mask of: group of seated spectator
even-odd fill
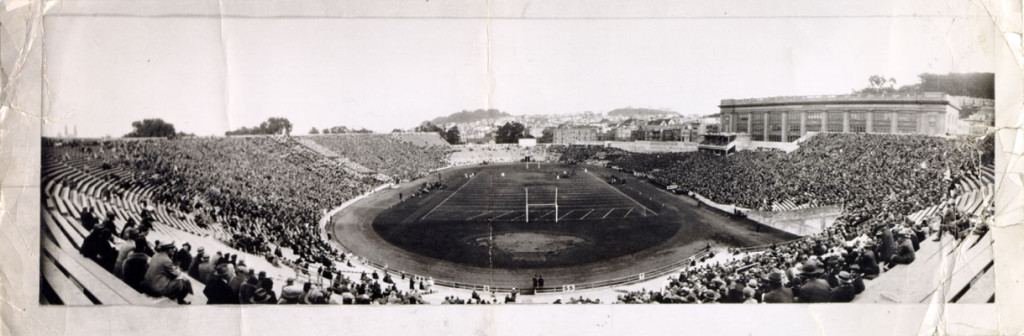
[[[261,290],[273,295],[273,281],[263,272],[256,278],[254,270],[247,270],[244,261],[238,261],[238,255],[216,253],[209,256],[200,246],[196,255],[191,254],[190,243],[183,243],[180,249],[176,247],[174,242],[162,242],[158,240],[151,244],[146,240],[151,228],[152,214],[148,212],[142,213],[142,225],[125,224],[119,234],[114,223],[116,215],[111,212],[100,223],[90,208],[82,214],[82,225],[89,231],[80,248],[80,252],[123,280],[127,284],[141,293],[156,297],[164,297],[175,300],[180,304],[188,304],[187,297],[194,294],[189,277],[205,285],[204,294],[210,304],[237,303],[258,303],[251,300],[253,295]],[[246,289],[244,284],[249,282],[255,287]]]
[[[701,153],[662,154],[620,154],[612,160],[615,165],[637,173],[678,183],[679,188],[700,194],[717,202],[764,210],[775,200],[791,199],[804,204],[844,206],[844,214],[834,225],[821,234],[752,254],[723,265],[707,265],[683,272],[663,291],[638,292],[620,296],[619,303],[659,302],[663,303],[849,302],[863,289],[862,279],[871,279],[892,266],[911,263],[927,232],[939,237],[947,232],[957,239],[964,239],[979,221],[955,208],[956,181],[964,175],[977,172],[979,162],[972,157],[975,144],[965,140],[918,136],[841,134],[819,134],[792,153],[745,151],[725,158]],[[906,216],[930,206],[942,204],[940,214],[924,223],[908,223]]]
[[[340,254],[321,239],[317,225],[320,218],[327,210],[371,189],[377,181],[373,177],[352,175],[324,160],[269,137],[246,137],[242,138],[200,138],[164,140],[67,142],[52,151],[89,153],[88,161],[101,161],[106,166],[129,170],[131,174],[123,183],[129,186],[155,186],[153,202],[194,214],[203,224],[219,222],[234,246],[249,252],[271,254],[271,245],[289,247],[299,256],[295,263],[329,262]]]
[[[527,147],[523,147],[516,144],[494,144],[490,145],[467,145],[454,147],[450,157],[450,162],[456,166],[492,163],[505,163],[520,162],[529,156],[531,162],[546,162],[557,161],[557,153],[547,149],[550,145],[539,145]]]
[[[849,216],[869,218],[879,213],[911,213],[942,201],[952,181],[978,169],[978,164],[972,144],[964,140],[915,135],[849,134],[823,133],[805,142],[793,153],[762,151],[742,151],[727,157],[698,152],[647,154],[617,152],[609,154],[610,163],[624,170],[648,174],[673,182],[682,190],[698,194],[720,204],[731,204],[750,209],[770,211],[772,202],[790,200],[796,205],[842,205]],[[580,150],[590,154],[595,149]]]
[[[840,220],[822,233],[784,244],[773,245],[762,251],[746,253],[731,251],[738,257],[727,262],[701,265],[684,270],[676,277],[670,277],[668,286],[659,291],[638,291],[619,296],[618,303],[793,303],[852,302],[864,289],[864,279],[871,280],[897,265],[913,263],[922,244],[931,236],[937,241],[946,231],[956,239],[963,239],[971,228],[969,216],[956,209],[952,202],[944,204],[938,214],[922,223],[914,223],[896,216],[884,216],[882,223],[876,226]]]
[[[584,162],[595,157],[600,153],[608,151],[612,151],[624,153],[624,151],[607,148],[603,146],[591,145],[552,145],[547,147],[549,151],[558,155],[559,161],[571,163],[577,163]]]
[[[402,134],[360,134],[346,135],[312,137],[311,140],[324,147],[365,167],[401,180],[410,180],[421,177],[433,170],[446,166],[451,147],[446,145],[431,145],[425,142],[414,143],[406,140]]]
[[[892,266],[913,262],[914,254],[929,233],[963,239],[976,223],[956,210],[949,195],[956,180],[979,170],[971,142],[927,136],[829,133],[816,135],[792,153],[745,151],[726,157],[694,152],[686,153],[636,154],[594,146],[550,146],[546,149],[568,162],[584,162],[601,153],[619,168],[669,183],[717,202],[766,211],[776,200],[792,200],[795,204],[842,205],[845,213],[832,227],[817,235],[750,254],[730,262],[686,269],[663,290],[633,292],[619,296],[619,303],[717,303],[850,302],[863,288],[863,279],[871,279]],[[88,160],[101,162],[104,167],[131,171],[129,178],[106,175],[126,188],[155,185],[154,201],[208,218],[229,234],[232,246],[250,253],[281,257],[280,247],[291,248],[298,257],[295,264],[321,263],[329,268],[344,255],[321,239],[317,221],[329,209],[371,189],[376,179],[337,169],[331,163],[267,137],[87,142],[63,144],[61,150],[88,153]],[[173,242],[148,243],[146,237],[155,221],[149,206],[138,224],[131,218],[121,231],[117,232],[112,212],[102,219],[90,208],[82,213],[82,225],[89,231],[80,252],[114,273],[140,292],[186,303],[192,289],[186,275],[206,285],[204,292],[210,303],[344,303],[367,304],[423,303],[422,294],[430,292],[430,285],[410,277],[408,288],[385,272],[383,279],[365,273],[356,281],[336,272],[330,289],[290,281],[278,296],[266,274],[257,275],[235,256],[205,253],[201,247],[194,256],[188,243],[177,248]],[[443,165],[447,149],[415,146],[387,136],[317,137],[317,142],[374,169],[412,178]],[[942,218],[928,223],[907,223],[904,216],[936,204],[943,204]],[[474,296],[467,303],[498,303]],[[445,298],[444,303],[461,303],[459,298]],[[430,183],[423,190],[444,187]],[[504,300],[515,301],[514,293]],[[575,303],[591,303],[581,298]]]

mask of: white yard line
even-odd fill
[[[557,220],[562,220],[560,219],[564,218],[576,210],[570,210],[569,212],[562,216],[557,218]]]
[[[630,208],[628,212],[627,210],[627,213],[622,217],[624,218],[628,216],[631,212],[633,209],[634,208]]]
[[[617,188],[613,186],[608,185],[609,187],[623,196],[629,199],[647,211],[654,212],[647,208],[637,201],[631,197],[627,195]],[[593,173],[588,171],[587,173],[593,177],[599,180],[607,185],[607,183],[606,182],[602,180]]]
[[[555,210],[550,210],[550,211],[539,217],[536,219],[540,219],[549,215],[553,213],[554,211]]]
[[[602,219],[606,218],[609,214],[615,210],[617,208],[612,208],[611,210],[602,217]]]
[[[493,220],[498,218],[509,214],[514,212],[516,210],[510,210],[500,215],[492,217],[489,219]]]
[[[596,209],[592,209],[585,214],[585,215],[580,218],[580,220],[584,219],[585,218]]]
[[[471,220],[478,217],[483,216],[487,214],[494,212],[492,211],[487,211],[478,215],[467,218],[466,220]]]
[[[478,175],[473,175],[473,177],[472,177],[445,199],[426,214],[419,219],[422,220],[426,218],[442,205],[446,203],[449,199],[455,195],[464,188],[472,182]]]

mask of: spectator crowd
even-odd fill
[[[798,205],[843,205],[844,215],[822,233],[753,253],[747,253],[732,261],[688,268],[672,278],[663,290],[623,293],[618,303],[727,303],[850,302],[864,289],[863,279],[871,279],[895,265],[912,263],[922,242],[946,234],[962,240],[975,223],[952,204],[956,181],[979,170],[975,143],[965,140],[924,136],[826,133],[815,136],[793,152],[743,151],[725,158],[700,152],[640,154],[589,146],[549,146],[547,150],[568,162],[583,162],[598,156],[622,170],[644,175],[718,202],[767,211],[773,202],[789,199]],[[194,255],[188,243],[177,246],[172,242],[146,242],[154,214],[143,212],[141,224],[130,221],[118,233],[111,213],[103,218],[89,210],[82,214],[82,223],[89,232],[79,251],[117,275],[141,292],[186,303],[193,290],[187,276],[205,285],[204,293],[210,303],[333,303],[375,304],[424,303],[422,295],[431,292],[429,280],[403,275],[363,273],[355,280],[332,270],[332,263],[343,260],[343,255],[321,239],[317,222],[329,209],[372,189],[376,180],[370,176],[355,174],[295,143],[271,136],[123,141],[83,141],[45,144],[58,154],[71,151],[106,169],[130,170],[128,177],[111,176],[125,189],[146,185],[156,188],[152,200],[210,220],[232,236],[228,243],[245,252],[281,257],[280,247],[291,248],[298,257],[296,264],[320,263],[328,270],[319,274],[332,280],[327,288],[290,279],[277,294],[271,279],[247,266],[234,255],[209,254],[200,247]],[[445,165],[449,149],[439,146],[420,147],[386,135],[318,137],[314,141],[365,166],[397,178],[416,178]],[[906,215],[940,203],[941,211],[923,223],[908,222]],[[468,300],[445,298],[444,303],[498,303],[497,298],[474,295]],[[564,303],[593,303],[581,297]],[[424,193],[444,185],[423,185]]]

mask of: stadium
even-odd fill
[[[41,226],[43,230],[40,299],[43,304],[273,304],[637,303],[926,302],[935,298],[954,303],[984,303],[994,301],[990,222],[994,181],[992,137],[823,133],[804,136],[794,151],[744,150],[725,157],[706,152],[636,153],[605,146],[551,145],[450,145],[436,133],[394,133],[388,134],[275,135],[118,139],[43,138]],[[793,218],[813,231],[793,231]],[[949,267],[952,276],[938,275],[939,267]]]

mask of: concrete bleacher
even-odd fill
[[[43,159],[42,180],[44,202],[41,215],[43,234],[41,269],[42,278],[40,299],[44,303],[74,305],[107,304],[158,305],[175,303],[168,299],[150,297],[135,290],[98,264],[80,254],[79,249],[89,233],[80,223],[80,214],[87,207],[93,207],[97,216],[102,217],[109,211],[116,213],[114,222],[116,231],[122,230],[129,217],[141,222],[141,201],[151,201],[154,186],[135,186],[121,192],[122,197],[99,198],[100,187],[112,189],[116,186],[85,171],[91,168],[75,169],[65,162],[49,157]],[[262,257],[238,251],[211,237],[208,230],[200,228],[189,218],[179,218],[168,212],[163,204],[158,204],[157,219],[147,239],[152,245],[157,241],[173,241],[179,247],[186,242],[193,246],[192,254],[202,245],[210,253],[220,252],[239,255],[239,260],[244,260],[250,268],[266,272],[275,282],[275,291],[279,294],[287,278],[297,277],[294,269],[275,266]],[[185,277],[192,283],[194,294],[188,298],[194,305],[207,302],[202,292],[205,286],[197,280]],[[113,244],[123,243],[119,237],[113,237]]]
[[[861,303],[927,303],[933,300],[952,303],[986,303],[995,295],[994,284],[991,280],[994,276],[991,234],[971,235],[960,242],[946,234],[941,242],[924,241],[914,262],[907,265],[897,265],[874,280],[865,281],[865,291],[859,295],[854,302]]]
[[[986,230],[967,235],[963,240],[957,240],[947,233],[940,242],[934,242],[929,238],[922,242],[914,262],[908,265],[897,265],[874,280],[866,281],[866,290],[854,301],[862,303],[919,303],[936,302],[963,303],[985,303],[994,301],[994,258],[992,250],[992,234]],[[960,194],[956,200],[956,208],[969,215],[985,218],[985,211],[992,205],[994,194],[994,169],[990,166],[983,166],[978,175],[965,177],[959,183]],[[914,222],[926,221],[939,211],[940,206],[936,205],[907,216]]]
[[[139,294],[111,274],[76,252],[87,233],[80,224],[81,212],[87,207],[94,207],[101,217],[110,210],[117,214],[116,226],[121,228],[129,217],[141,222],[142,201],[154,205],[157,222],[148,239],[162,241],[189,242],[194,247],[205,246],[208,251],[220,251],[241,255],[252,268],[268,271],[275,280],[278,294],[285,277],[303,277],[293,269],[275,267],[261,257],[236,251],[211,237],[212,229],[199,227],[193,219],[165,205],[152,202],[154,194],[160,191],[158,186],[137,184],[125,189],[105,178],[109,174],[127,176],[130,172],[120,167],[102,169],[79,158],[66,162],[47,156],[43,161],[44,208],[43,212],[44,240],[43,277],[48,289],[64,304],[159,304],[170,301],[146,297],[139,298],[131,293]],[[941,242],[923,242],[916,261],[909,265],[897,266],[877,279],[869,282],[868,291],[858,297],[858,302],[923,302],[940,295],[945,301],[973,303],[990,301],[994,295],[993,272],[991,258],[991,235],[969,237],[959,244],[948,237]],[[991,170],[984,167],[981,174],[960,180],[962,192],[957,201],[957,208],[973,214],[982,214],[994,196]],[[591,298],[598,297],[610,303],[620,291],[663,287],[668,275],[633,285],[597,289],[579,293]],[[353,274],[383,270],[354,260],[352,266],[340,266],[343,273]],[[448,295],[468,296],[469,291],[449,288],[439,288],[433,296]],[[531,297],[530,302],[549,302],[572,293]],[[195,303],[203,303],[202,285],[192,279],[196,297],[190,299]],[[912,214],[911,218],[923,219],[935,213],[937,205]],[[781,210],[792,210],[801,207],[788,200],[778,203]],[[509,160],[520,160],[523,153],[500,151]],[[474,153],[469,161],[480,160],[483,151]],[[113,190],[109,198],[103,197],[103,190]],[[314,265],[304,273],[316,273]],[[286,256],[295,257],[286,250]]]
[[[349,159],[341,155],[330,149],[319,144],[307,137],[291,137],[291,139],[315,152],[316,153],[337,162],[343,166],[358,174],[363,174],[372,173],[372,170]]]

